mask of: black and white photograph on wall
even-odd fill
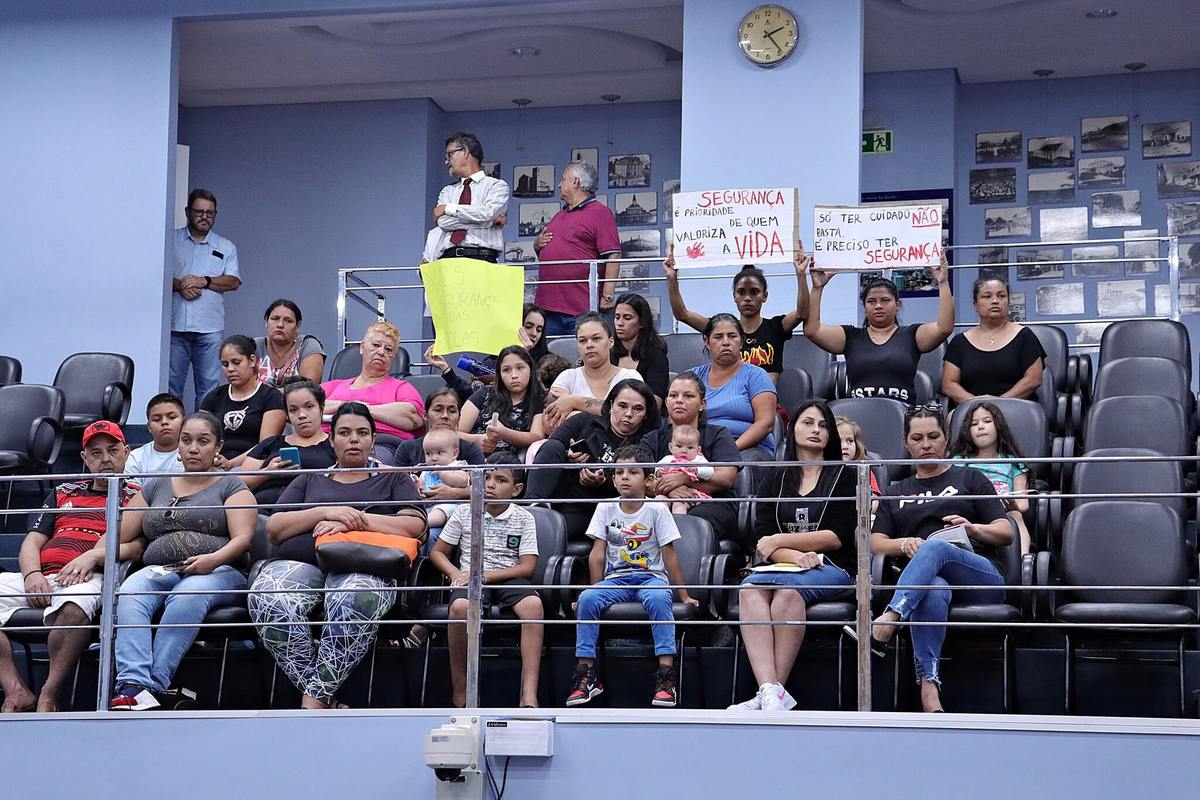
[[[970,169],[969,178],[969,196],[971,204],[976,204],[1000,202],[1012,202],[1016,200],[1016,170],[1012,168]]]
[[[1075,343],[1081,345],[1099,345],[1104,331],[1110,323],[1078,323],[1074,325],[1075,331]]]
[[[583,162],[589,164],[598,176],[599,175],[598,162],[598,154],[599,152],[597,148],[572,148],[570,159],[572,163],[577,162]]]
[[[1172,121],[1174,122],[1146,123],[1142,124],[1142,158],[1156,158],[1180,156],[1188,156],[1192,154],[1191,141],[1191,125],[1189,121]]]
[[[1146,293],[1144,280],[1120,280],[1116,281],[1101,281],[1097,283],[1097,308],[1098,316],[1107,318],[1141,316],[1146,315]]]
[[[518,235],[522,237],[537,237],[560,209],[559,203],[524,203],[519,206],[519,214]]]
[[[1027,175],[1028,187],[1028,202],[1034,204],[1070,202],[1074,200],[1075,190],[1075,173],[1070,170],[1054,170],[1056,171],[1032,172]]]
[[[1157,165],[1157,189],[1159,198],[1171,198],[1183,196],[1200,194],[1200,161],[1165,162]]]
[[[1010,302],[1009,320],[1015,322],[1022,322],[1026,321],[1026,311],[1025,300],[1026,296],[1024,292],[1011,292],[1009,296]]]
[[[486,161],[481,163],[481,169],[487,176],[498,180],[502,179],[501,174],[502,166],[501,162]]]
[[[1009,263],[1008,248],[1004,247],[982,247],[977,249],[977,260],[979,264],[1004,264]]]
[[[1102,116],[1086,118],[1081,121],[1081,152],[1106,152],[1126,150],[1129,148],[1129,116]]]
[[[1200,202],[1166,202],[1167,228],[1168,235],[1177,236],[1187,236],[1200,235]]]
[[[1100,156],[1102,157],[1080,158],[1078,163],[1077,187],[1082,188],[1107,188],[1124,187],[1126,179],[1126,156]]]
[[[1134,276],[1156,274],[1160,272],[1160,266],[1163,262],[1152,260],[1160,256],[1160,241],[1130,241],[1125,244],[1125,275]],[[1156,228],[1124,231],[1124,239],[1142,239],[1152,237],[1156,237],[1160,234]]]
[[[1171,307],[1170,303],[1171,293],[1171,288],[1169,284],[1165,283],[1160,283],[1153,286],[1154,294],[1154,315],[1165,316],[1171,314]]]
[[[644,192],[621,192],[616,194],[615,215],[618,226],[649,225],[657,224],[657,193],[652,191]]]
[[[1020,162],[1022,152],[1022,134],[1018,131],[1007,131],[1003,132],[991,132],[977,133],[975,145],[976,163],[987,163]]]
[[[1009,266],[980,265],[977,274],[977,280],[1001,280],[1005,282],[1009,282]]]
[[[618,230],[622,249],[622,256],[626,258],[634,258],[659,257],[661,253],[661,235],[659,230],[634,230],[630,231]]]
[[[653,295],[644,297],[651,309],[653,325],[656,330],[662,330],[661,305],[661,298]]]
[[[610,155],[608,161],[608,188],[648,188],[651,184],[651,159],[649,154],[622,154],[618,155]]]
[[[1078,262],[1071,265],[1073,277],[1078,278],[1114,277],[1124,274],[1118,245],[1094,245],[1071,248],[1071,261]],[[1077,263],[1093,261],[1097,263]]]
[[[1032,169],[1054,167],[1069,167],[1074,166],[1074,140],[1072,136],[1057,136],[1032,138],[1028,139],[1028,151],[1027,166]]]
[[[556,192],[555,179],[555,167],[551,165],[535,165],[531,166],[514,166],[514,176],[512,186],[512,196],[519,198],[541,198],[554,196]]]
[[[533,245],[533,241],[511,241],[505,243],[504,261],[511,264],[516,263],[532,263],[537,261],[537,255]]]
[[[615,290],[618,294],[625,293],[643,293],[647,291],[649,286],[647,279],[649,275],[649,262],[621,262],[617,279],[614,285]]]
[[[681,185],[678,179],[664,181],[662,188],[662,211],[661,218],[664,223],[671,222],[673,215],[673,196],[680,191]]]
[[[1064,276],[1063,249],[1040,249],[1021,250],[1017,254],[1016,261],[1017,265],[1016,269],[1018,281],[1062,278]]]
[[[1035,297],[1036,312],[1041,316],[1083,315],[1084,311],[1083,283],[1062,283],[1037,287]]]
[[[1184,314],[1191,314],[1200,313],[1200,283],[1195,282],[1179,283],[1179,302],[1180,312]]]
[[[1088,209],[1084,207],[1039,209],[1039,232],[1041,241],[1079,241],[1088,239]]]
[[[1200,277],[1200,242],[1179,242],[1179,273],[1181,278],[1193,278]]]
[[[1128,191],[1097,193],[1092,194],[1092,226],[1096,228],[1137,226],[1142,225],[1140,191],[1132,190]]]
[[[1016,207],[995,207],[985,209],[985,238],[1022,237],[1030,237],[1032,233],[1032,215],[1029,206],[1018,206]]]

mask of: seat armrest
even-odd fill
[[[1055,399],[1054,418],[1052,422],[1053,426],[1052,433],[1056,435],[1062,435],[1066,433],[1069,419],[1070,395],[1060,394]]]
[[[1068,355],[1066,364],[1065,391],[1070,394],[1078,391],[1079,379],[1079,355]]]
[[[738,574],[740,567],[736,558],[727,554],[719,554],[713,557],[711,579],[714,588],[710,592],[710,613],[717,618],[723,619],[727,617],[732,592],[736,592],[737,588],[729,589],[723,589],[714,587],[736,587],[739,583]]]
[[[62,441],[62,423],[53,417],[41,416],[34,419],[31,424],[26,443],[26,452],[38,464],[47,467],[57,459]]]
[[[1062,482],[1060,486],[1061,491],[1070,491],[1073,484],[1074,462],[1068,461],[1063,462],[1062,477]],[[1077,454],[1077,449],[1078,443],[1074,436],[1068,436],[1063,438],[1063,448],[1061,454],[1063,458],[1074,458]]]
[[[1084,407],[1090,406],[1092,399],[1092,386],[1093,364],[1091,354],[1078,354],[1078,381],[1079,391],[1082,397]]]
[[[1022,556],[1021,565],[1021,585],[1024,590],[1034,586],[1036,567],[1034,554],[1028,553]],[[1026,590],[1020,593],[1020,606],[1023,619],[1027,621],[1035,619],[1037,607],[1035,592]]]
[[[1047,545],[1047,540],[1049,524],[1050,497],[1045,496],[1031,499],[1031,513],[1026,521],[1032,520],[1030,531],[1031,545],[1036,549],[1045,549]]]
[[[1040,587],[1049,587],[1055,585],[1054,566],[1054,555],[1046,550],[1036,555],[1034,570],[1035,584]],[[1054,591],[1039,591],[1035,606],[1035,610],[1039,612],[1045,608],[1042,618],[1047,619],[1052,619],[1056,605],[1056,599]]]
[[[545,556],[545,566],[543,570],[543,582],[556,588],[539,590],[544,600],[544,614],[548,617],[552,614],[556,616],[560,614],[562,605],[561,598],[561,591],[558,587],[562,560],[564,556],[558,553]]]
[[[1082,438],[1087,406],[1080,393],[1077,392],[1070,395],[1070,408],[1068,412],[1069,421],[1069,428],[1064,431],[1064,435],[1069,434],[1073,435],[1077,440]]]
[[[564,555],[560,569],[560,576],[559,585],[564,586],[583,585],[589,582],[587,558],[573,555]],[[574,614],[571,610],[570,606],[578,597],[582,590],[564,588],[561,592],[562,614],[568,618],[573,618]]]
[[[1053,491],[1048,502],[1049,509],[1048,526],[1046,533],[1046,548],[1052,552],[1057,552],[1059,545],[1059,539],[1062,532],[1064,516],[1064,509],[1063,505],[1065,501],[1061,496],[1061,492]]]
[[[128,414],[131,400],[131,390],[124,382],[115,381],[108,384],[103,391],[101,410],[102,418],[115,422],[120,425],[124,424]]]
[[[1062,481],[1063,463],[1060,461],[1054,461],[1049,464],[1047,479],[1049,488],[1053,490],[1061,490],[1062,486]],[[1050,457],[1053,459],[1061,459],[1063,456],[1063,446],[1064,442],[1062,436],[1056,436],[1051,440]]]

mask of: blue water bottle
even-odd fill
[[[484,361],[475,358],[467,354],[461,354],[456,364],[457,368],[464,370],[477,377],[494,376],[496,370]]]

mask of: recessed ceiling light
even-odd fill
[[[513,56],[520,57],[530,57],[540,55],[540,49],[532,46],[519,46],[511,49],[510,52]]]
[[[1086,12],[1085,16],[1092,19],[1106,19],[1113,18],[1119,14],[1116,10],[1105,8],[1097,8]]]
[[[1046,78],[1053,74],[1054,74],[1055,70],[1047,68],[1042,68],[1033,70],[1034,75],[1040,78]]]

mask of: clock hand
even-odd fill
[[[772,44],[776,47],[777,50],[781,50],[780,46],[774,39],[772,34],[776,31],[773,31],[765,34],[766,38],[770,40]]]
[[[773,36],[773,34],[783,30],[785,26],[781,26],[763,35],[767,36],[769,38]]]

